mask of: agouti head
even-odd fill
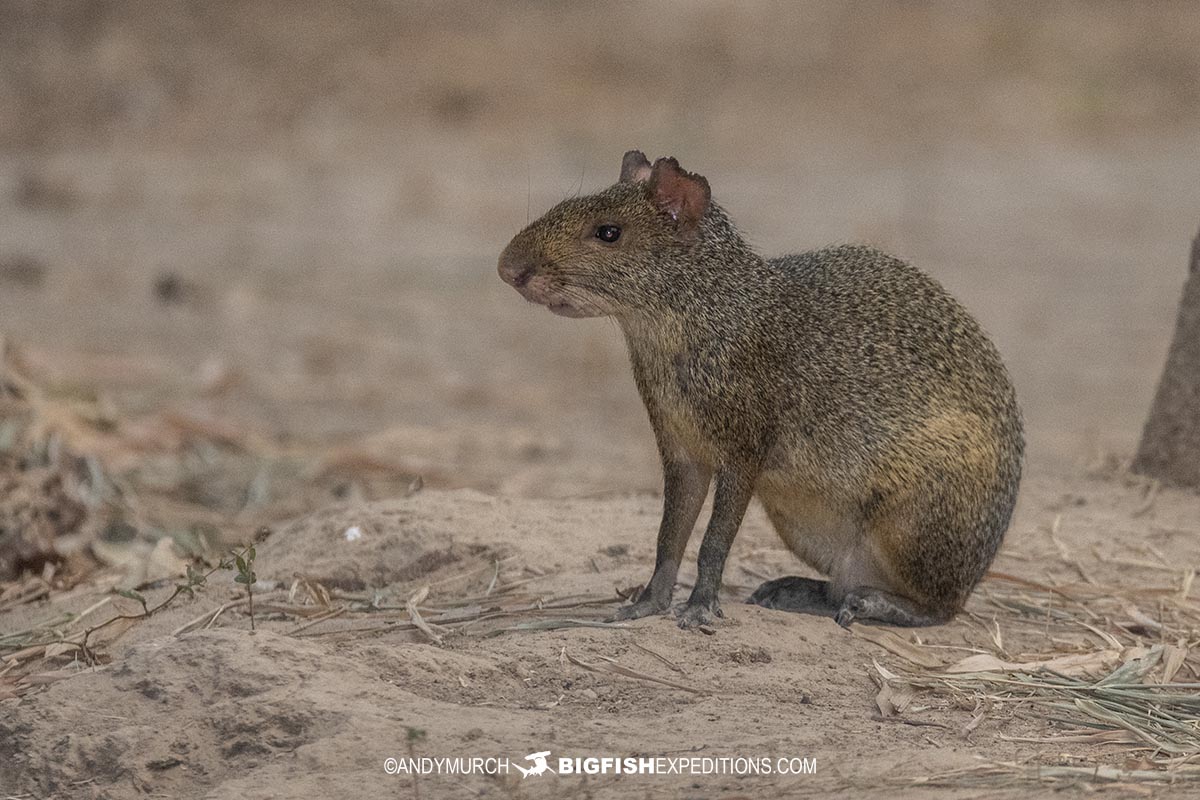
[[[532,302],[546,306],[554,313],[572,318],[615,315],[658,307],[677,284],[678,271],[688,269],[688,256],[712,237],[726,239],[724,216],[712,203],[707,179],[683,170],[674,158],[659,158],[652,166],[641,151],[629,151],[623,158],[619,182],[598,194],[565,200],[520,232],[503,251],[497,268],[501,278]]]

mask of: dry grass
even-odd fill
[[[1010,741],[1063,745],[1072,743],[1099,746],[1124,760],[1126,767],[996,763],[918,779],[920,785],[998,786],[1027,782],[1060,784],[1085,781],[1126,783],[1191,781],[1200,778],[1200,768],[1189,766],[1200,760],[1200,638],[1197,631],[1200,607],[1190,594],[1194,571],[1180,572],[1176,586],[1102,586],[1095,583],[1044,585],[996,573],[985,583],[963,622],[972,630],[973,654],[948,663],[945,648],[909,640],[889,631],[857,631],[862,636],[902,658],[905,666],[888,668],[876,662],[880,712],[901,717],[909,709],[943,703],[977,711],[962,735],[969,736],[986,716],[1003,713],[1032,722],[1042,733],[1036,736],[1003,736]],[[1040,652],[1010,653],[1012,641],[1044,643]]]

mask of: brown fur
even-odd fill
[[[759,497],[784,541],[802,558],[831,577],[829,584],[792,578],[766,584],[750,599],[768,606],[832,614],[845,625],[856,618],[903,624],[929,624],[953,617],[984,573],[1000,543],[1017,496],[1023,447],[1020,417],[1011,383],[995,349],[971,316],[932,278],[903,262],[865,246],[843,246],[767,260],[753,252],[712,197],[707,180],[683,170],[673,158],[652,164],[634,150],[622,161],[621,182],[598,194],[564,201],[516,236],[500,258],[500,275],[529,299],[567,316],[613,315],[625,335],[633,370],[664,465],[664,508],[655,573],[643,594],[619,615],[628,618],[664,610],[705,489],[714,483],[714,511],[701,546],[697,584],[679,617],[683,626],[702,624],[719,612],[716,596],[724,561],[751,494]]]

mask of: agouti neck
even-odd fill
[[[755,252],[734,227],[722,209],[714,205],[705,218],[695,242],[671,252],[659,254],[649,282],[639,292],[641,296],[616,317],[631,345],[636,342],[640,349],[659,343],[665,350],[675,350],[680,342],[719,336],[733,336],[745,322],[746,309],[763,309],[770,298],[771,272],[765,260]]]

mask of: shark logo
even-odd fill
[[[528,768],[524,768],[518,765],[514,765],[518,771],[522,773],[523,779],[533,776],[539,776],[547,772],[555,773],[549,766],[546,759],[550,754],[551,751],[543,751],[526,755],[526,760],[532,761],[533,765]]]

